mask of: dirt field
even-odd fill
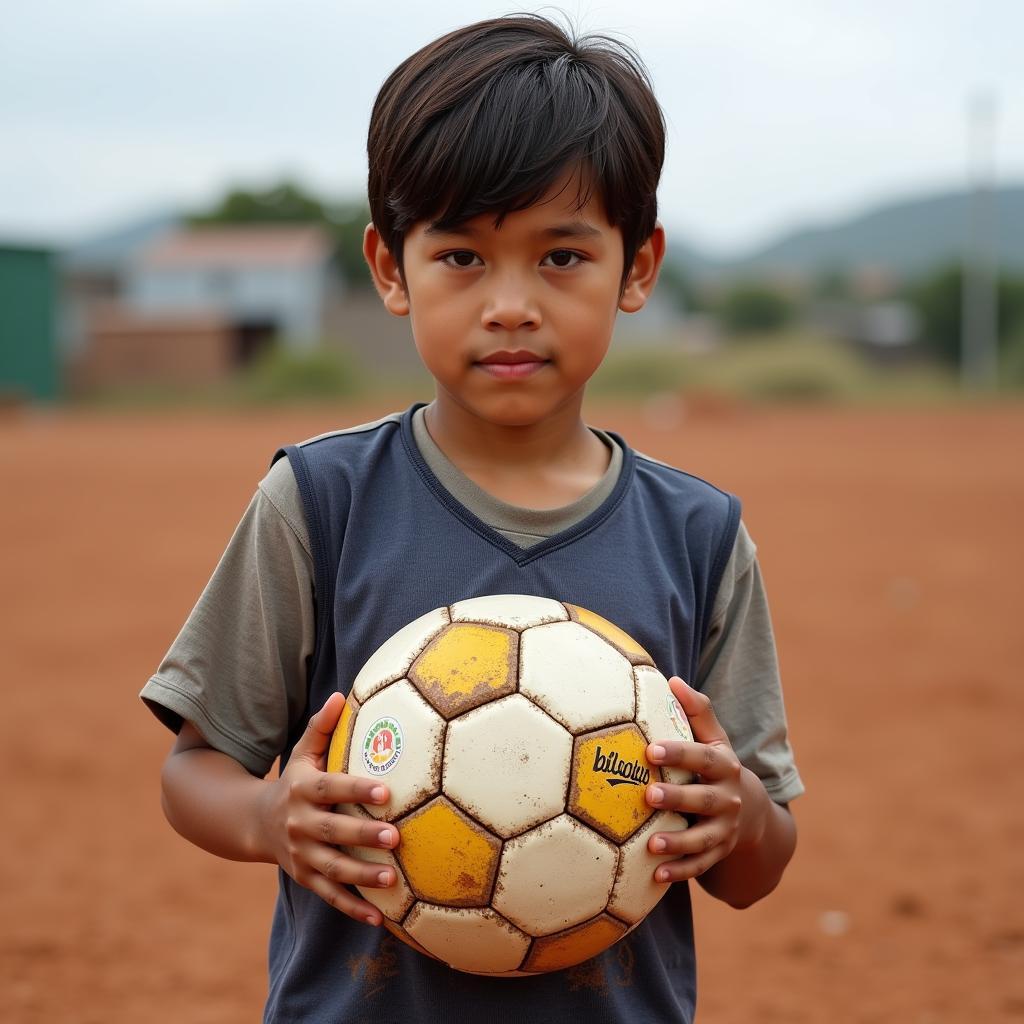
[[[1021,767],[1024,696],[1024,407],[999,409],[926,412],[696,408],[675,423],[672,413],[592,407],[590,421],[626,433],[635,447],[699,473],[742,496],[772,599],[795,750],[809,791],[794,807],[800,831],[798,855],[778,892],[744,913],[697,898],[702,1023],[988,1022],[1024,1020],[1024,790]],[[159,807],[158,771],[170,739],[135,697],[188,613],[276,445],[375,416],[387,408],[365,406],[336,412],[266,413],[239,418],[61,414],[10,415],[0,423],[2,570],[0,574],[0,672],[8,705],[0,720],[3,816],[0,981],[4,1021],[232,1023],[258,1020],[265,989],[264,948],[275,879],[269,866],[225,863],[190,847],[166,826]]]

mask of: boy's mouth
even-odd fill
[[[517,350],[513,351],[501,350],[490,354],[477,361],[476,365],[491,375],[503,379],[510,379],[526,377],[536,372],[550,361],[528,350]]]

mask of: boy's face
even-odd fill
[[[392,313],[411,315],[414,339],[421,357],[438,384],[438,402],[452,402],[485,421],[506,426],[531,425],[581,402],[584,387],[608,351],[617,310],[639,310],[655,280],[663,243],[660,229],[634,264],[634,273],[622,291],[623,247],[621,232],[609,223],[597,194],[577,210],[578,175],[569,173],[533,206],[507,215],[496,229],[493,214],[484,214],[451,231],[439,232],[427,222],[418,223],[405,235],[403,287],[393,271],[390,282],[382,279],[368,228],[367,254],[386,305]],[[653,262],[653,272],[638,284],[636,270]]]

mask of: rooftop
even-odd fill
[[[320,265],[329,258],[332,248],[330,236],[317,225],[251,225],[184,228],[157,240],[141,254],[140,265],[148,269],[237,267],[271,267]]]

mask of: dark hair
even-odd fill
[[[665,122],[642,61],[629,46],[601,35],[573,38],[557,24],[540,15],[522,14],[482,21],[446,34],[409,57],[384,81],[373,107],[368,134],[369,179],[368,191],[372,220],[401,270],[403,241],[410,227],[423,219],[449,230],[482,213],[494,212],[499,226],[504,215],[533,205],[567,170],[580,169],[577,202],[581,208],[596,189],[610,222],[623,232],[625,281],[636,253],[656,227],[656,191],[664,157]]]

